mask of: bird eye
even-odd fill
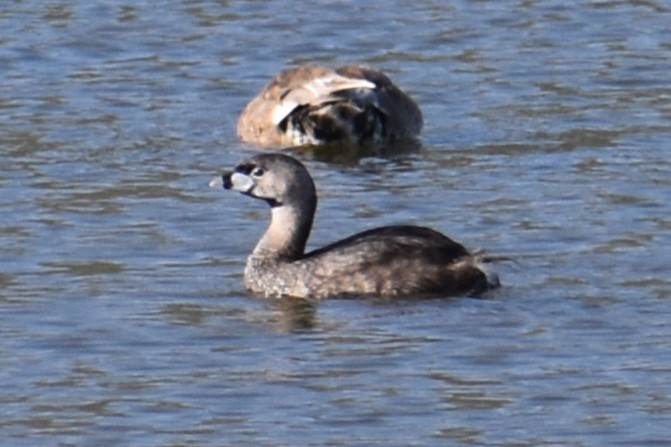
[[[253,176],[258,177],[262,176],[265,172],[263,168],[257,167],[253,169],[251,173]]]

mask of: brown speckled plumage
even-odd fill
[[[271,207],[271,224],[248,259],[244,275],[245,286],[251,291],[268,296],[288,296],[322,298],[346,295],[404,296],[444,295],[450,296],[481,292],[498,285],[495,277],[489,278],[480,265],[481,256],[470,253],[460,244],[432,229],[414,226],[386,226],[365,231],[308,253],[303,253],[310,232],[317,201],[314,183],[306,168],[294,158],[281,154],[261,154],[250,158],[222,177],[223,186],[266,201]]]
[[[237,132],[241,140],[263,147],[273,147],[336,144],[343,144],[356,146],[385,143],[400,139],[417,137],[423,125],[422,114],[417,104],[384,74],[376,70],[354,65],[347,65],[334,70],[323,66],[304,65],[280,72],[245,108],[239,118]]]

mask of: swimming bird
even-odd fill
[[[340,296],[358,296],[417,297],[437,295],[446,296],[478,294],[499,285],[497,275],[490,275],[482,264],[488,262],[488,256],[470,252],[460,244],[437,231],[426,227],[405,225],[379,227],[356,234],[321,248],[306,253],[305,248],[312,226],[317,204],[317,195],[314,181],[305,166],[295,158],[280,153],[266,153],[253,156],[241,162],[232,170],[213,180],[211,186],[223,185],[225,189],[232,190],[266,202],[271,207],[271,223],[248,258],[244,272],[244,284],[250,291],[269,297],[287,296],[307,298],[324,298]]]
[[[238,120],[237,133],[241,140],[264,148],[336,144],[355,146],[384,144],[399,140],[418,137],[424,122],[421,111],[413,100],[380,71],[358,65],[346,65],[334,70],[326,67],[313,65],[303,65],[282,71],[245,107]]]

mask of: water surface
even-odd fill
[[[456,1],[444,2],[211,2],[45,2],[16,0],[0,9],[0,233],[3,239],[0,254],[0,435],[7,445],[314,446],[433,446],[454,445],[509,446],[665,445],[671,437],[670,257],[669,148],[671,141],[671,9],[663,2]],[[245,258],[266,224],[267,209],[245,197],[206,188],[209,178],[255,150],[235,140],[235,121],[244,104],[281,68],[300,62],[369,64],[385,71],[420,103],[427,122],[419,145],[368,156],[300,154],[317,179],[321,201],[311,248],[365,228],[394,223],[431,225],[472,247],[514,256],[518,263],[498,268],[505,287],[483,299],[409,301],[355,300],[313,303],[266,301],[247,294],[240,281]]]

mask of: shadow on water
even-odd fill
[[[318,326],[317,309],[317,303],[312,301],[298,298],[266,299],[248,296],[240,298],[245,301],[246,306],[242,306],[235,302],[222,304],[218,303],[206,304],[182,301],[167,304],[160,309],[157,314],[159,318],[173,325],[184,326],[204,327],[210,325],[217,327],[221,326],[221,322],[225,322],[225,326],[249,325],[280,333],[297,333],[315,330]]]
[[[292,154],[298,156],[311,160],[327,163],[346,165],[351,165],[356,164],[365,158],[380,158],[391,159],[400,156],[419,152],[422,148],[422,144],[419,140],[413,139],[407,139],[383,145],[371,145],[360,147],[354,146],[334,145],[295,147],[284,149]]]
[[[272,312],[275,325],[283,332],[301,332],[314,330],[318,326],[317,310],[316,303],[305,299],[297,298],[283,298],[285,299],[274,300],[270,302],[269,306]]]

